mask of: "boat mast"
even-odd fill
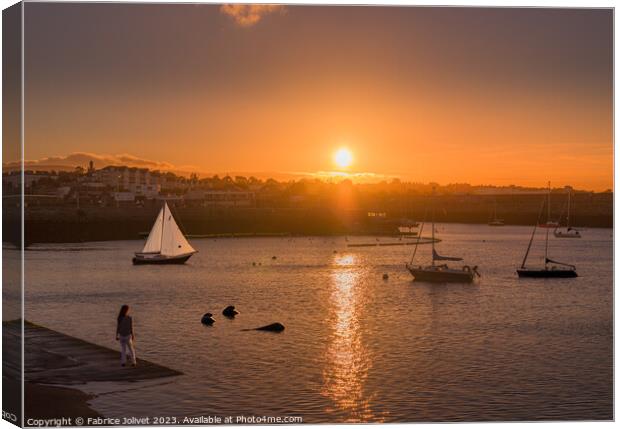
[[[523,261],[520,268],[524,269],[533,241],[535,237],[538,224],[540,223],[540,219],[542,215],[545,203],[545,200],[543,199],[539,210],[538,217],[535,223],[534,222],[534,227],[531,235],[529,243],[524,256]]]
[[[416,255],[422,236],[427,217],[428,211],[428,206],[425,210],[423,220],[417,235],[417,239],[415,245],[411,258],[409,265],[412,265]]]
[[[547,267],[548,253],[549,230],[550,214],[550,201],[551,193],[550,180],[548,183],[547,211],[547,224],[545,230],[546,230],[545,245],[545,268]]]
[[[567,230],[570,230],[570,215],[571,201],[571,197],[572,189],[569,189],[568,196],[568,201],[567,220]]]
[[[435,226],[434,222],[435,214],[435,187],[433,187],[432,196],[432,215],[431,213],[432,220],[431,218],[432,226],[432,233],[431,237],[432,241],[432,266],[435,266],[435,257],[434,259],[435,251]]]

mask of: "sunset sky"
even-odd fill
[[[334,162],[334,152],[346,146],[352,158],[346,171],[361,177],[398,177],[404,180],[446,183],[544,185],[548,179],[558,186],[569,184],[581,189],[602,190],[613,187],[612,83],[612,10],[508,9],[392,7],[163,5],[26,3],[25,10],[26,159],[63,158],[82,151],[97,159],[128,155],[181,170],[205,173],[308,174],[343,169]]]

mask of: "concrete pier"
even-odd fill
[[[42,418],[99,416],[87,406],[89,396],[68,386],[100,381],[134,382],[181,375],[181,372],[139,358],[136,367],[120,367],[120,352],[73,337],[26,321],[24,325],[25,347],[25,418]],[[19,409],[19,398],[10,390],[19,391],[21,358],[20,349],[21,321],[3,322],[3,395],[12,394],[15,409]]]
[[[51,330],[26,321],[24,326],[25,342],[25,381],[43,384],[56,384],[69,385],[97,381],[138,381],[180,375],[180,372],[139,358],[137,368],[120,367],[120,352]],[[3,323],[3,341],[6,347],[5,356],[9,362],[19,362],[18,358],[12,359],[10,355],[13,351],[18,357],[19,349],[8,345],[17,345],[21,328],[19,321]],[[19,375],[19,367],[9,369],[16,371],[15,375]]]

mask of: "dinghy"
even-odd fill
[[[167,204],[166,202],[160,211],[150,232],[142,252],[136,252],[132,262],[136,265],[145,264],[183,264],[197,251],[191,246],[179,228]]]

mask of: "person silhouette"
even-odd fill
[[[129,305],[122,305],[117,319],[116,340],[120,342],[121,350],[121,366],[125,367],[127,360],[127,351],[129,353],[133,368],[137,365],[134,343],[135,338],[133,328],[133,322],[132,317],[128,315],[129,311]]]

